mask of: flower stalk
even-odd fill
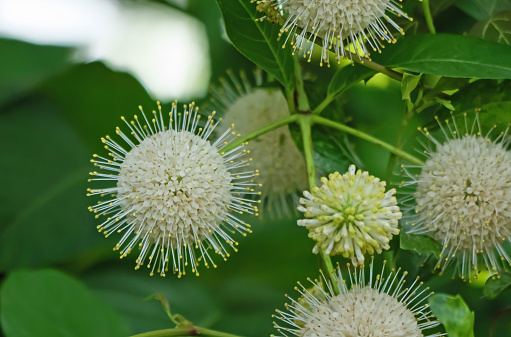
[[[310,190],[311,189],[316,186],[316,178],[315,167],[313,159],[313,153],[312,142],[311,137],[312,115],[300,115],[299,123],[302,135],[303,141],[304,152],[308,177]],[[321,259],[321,263],[323,271],[329,278],[334,286],[334,291],[338,291],[336,280],[334,277],[334,270],[332,262],[330,257],[323,249],[319,249],[319,255]]]
[[[180,336],[184,337],[191,336],[216,337],[242,337],[240,336],[226,333],[194,326],[190,323],[187,327],[178,327],[170,329],[166,329],[147,332],[131,336],[132,337],[165,337]]]
[[[310,113],[310,107],[309,102],[307,96],[305,92],[303,80],[302,76],[301,67],[297,55],[295,55],[294,60],[294,69],[295,79],[296,93],[296,97],[298,112],[303,114],[304,113]]]
[[[230,144],[223,148],[223,152],[228,152],[247,142],[256,138],[264,134],[296,121],[298,116],[296,115],[291,115],[274,122],[269,125],[251,133],[230,143]]]
[[[409,161],[410,162],[417,165],[424,165],[423,161],[412,155],[396,147],[370,135],[358,130],[345,125],[322,117],[317,115],[311,115],[311,121],[315,123],[321,124],[327,126],[340,130],[357,137],[378,145],[387,150],[391,153]]]
[[[429,3],[429,0],[422,0],[422,6],[426,21],[428,28],[431,34],[436,34],[436,29],[435,29],[432,16]]]

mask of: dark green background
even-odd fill
[[[85,197],[91,155],[102,150],[100,137],[113,132],[120,123],[120,116],[135,114],[139,105],[152,109],[156,104],[131,74],[116,72],[101,63],[75,64],[70,61],[73,50],[65,47],[42,46],[6,39],[0,39],[0,205],[0,269],[3,284],[0,294],[0,314],[2,330],[7,337],[36,336],[120,336],[173,327],[157,301],[143,299],[160,291],[168,298],[173,313],[179,313],[198,325],[245,336],[266,336],[273,332],[271,315],[276,308],[283,308],[286,293],[295,296],[294,283],[318,275],[318,258],[311,253],[313,243],[307,237],[307,230],[296,226],[296,219],[266,220],[251,221],[254,233],[240,240],[239,251],[215,269],[202,270],[199,278],[190,274],[180,279],[171,274],[165,278],[150,277],[145,270],[133,271],[133,260],[119,260],[112,248],[117,240],[113,237],[106,239],[96,232],[97,221],[86,209],[93,202]],[[392,144],[396,142],[405,107],[399,83],[380,75],[366,84],[356,84],[328,107],[323,115],[339,120]],[[393,179],[393,169],[388,167],[389,153],[374,145],[322,127],[313,127],[313,137],[316,163],[323,172],[342,171],[352,162],[361,162],[364,169],[384,179]],[[431,2],[437,28],[440,33],[472,35],[507,46],[503,37],[480,33],[480,25],[505,24],[510,5],[508,0],[444,0]],[[494,336],[511,336],[510,313],[503,311],[511,306],[511,292],[506,290],[496,299],[483,298],[483,282],[464,283],[447,275],[440,277],[431,275],[428,264],[420,273],[435,292],[461,295],[475,315],[475,336],[488,337],[490,325],[495,324]],[[511,121],[510,80],[485,80],[472,83],[460,81],[465,86],[451,98],[457,113],[482,108],[481,119],[486,126],[497,122],[504,127]],[[229,68],[252,70],[255,66],[222,38],[221,13],[214,0],[190,0],[187,8],[181,11],[202,20],[208,33],[213,82]],[[305,65],[307,91],[313,107],[322,101],[335,69],[322,68],[314,61]],[[405,146],[410,151],[417,148],[415,126],[429,124],[435,114],[448,115],[448,111],[437,104],[414,116],[403,135]],[[398,254],[386,253],[384,257],[416,274],[421,261],[412,252],[401,250]],[[416,19],[408,32],[428,33],[417,1],[407,1],[406,6]],[[401,55],[401,50],[398,56],[381,59],[391,65]],[[349,147],[360,159],[346,156]],[[208,97],[196,97],[197,102],[207,101]],[[397,248],[399,240],[394,238],[393,247]],[[491,5],[494,11],[482,11]],[[484,48],[473,52],[485,54]],[[172,3],[157,1],[173,7]]]

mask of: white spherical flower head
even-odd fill
[[[384,20],[402,35],[404,31],[385,13],[388,12],[408,18],[396,1],[390,0],[275,0],[276,4],[283,12],[287,19],[281,30],[281,34],[288,30],[292,34],[297,34],[292,43],[295,52],[304,52],[304,56],[311,60],[313,46],[319,36],[322,40],[322,46],[321,65],[329,60],[329,51],[333,51],[338,61],[342,58],[351,57],[350,50],[350,44],[356,53],[363,56],[368,56],[372,50],[380,52],[384,42],[395,42],[395,38],[389,30]],[[308,49],[306,53],[302,50],[304,46]]]
[[[351,165],[348,173],[342,175],[337,172],[330,174],[329,178],[321,178],[322,186],[312,188],[311,192],[304,191],[304,198],[300,199],[299,211],[304,212],[307,219],[298,221],[298,225],[306,227],[309,231],[309,236],[317,242],[312,252],[316,253],[322,248],[326,254],[333,255],[341,254],[346,258],[350,258],[355,266],[364,264],[364,254],[382,253],[382,249],[390,249],[389,243],[393,236],[399,234],[398,221],[401,217],[401,213],[394,196],[396,189],[385,191],[385,182],[360,170],[356,171],[355,165]]]
[[[114,250],[120,250],[121,258],[129,254],[137,246],[140,252],[136,262],[136,270],[146,262],[152,276],[155,270],[163,277],[169,268],[180,276],[186,273],[185,266],[191,265],[192,272],[198,274],[197,267],[202,260],[205,266],[215,265],[208,251],[209,247],[225,258],[230,256],[225,247],[237,244],[228,233],[237,231],[243,234],[250,232],[249,225],[228,213],[230,211],[255,213],[258,207],[241,197],[239,193],[257,194],[251,178],[258,173],[244,170],[249,159],[243,159],[244,151],[239,147],[225,153],[221,150],[239,135],[228,129],[213,145],[207,140],[216,125],[211,114],[203,127],[199,127],[200,117],[192,104],[179,114],[175,102],[170,113],[167,128],[160,108],[150,123],[142,111],[145,124],[140,122],[137,116],[130,124],[123,118],[131,132],[131,138],[117,127],[117,133],[127,145],[127,149],[107,136],[103,141],[110,152],[110,159],[97,156],[91,161],[105,173],[92,172],[95,181],[115,181],[117,186],[98,189],[89,189],[89,195],[112,196],[88,209],[108,218],[97,228],[107,236],[115,232],[124,233]]]
[[[262,195],[263,213],[273,217],[289,216],[295,211],[295,207],[299,194],[307,185],[307,177],[304,159],[294,142],[286,125],[275,130],[264,134],[248,143],[246,147],[253,159],[253,167],[261,172],[258,180],[262,185],[261,189]],[[243,71],[239,79],[229,73],[230,81],[221,79],[222,87],[213,89],[216,107],[222,112],[223,121],[229,124],[234,123],[238,131],[244,135],[251,133],[289,116],[288,106],[286,100],[278,88],[253,88]],[[260,70],[255,72],[256,85],[261,85],[263,81]]]
[[[307,289],[299,283],[299,287],[294,288],[301,294],[301,298],[297,300],[291,299],[291,304],[286,305],[287,312],[277,310],[278,315],[273,316],[286,324],[282,325],[274,323],[279,332],[286,336],[314,337],[361,336],[384,337],[423,337],[428,329],[437,327],[440,323],[434,319],[425,301],[432,293],[424,294],[429,288],[421,289],[422,285],[417,279],[407,288],[405,279],[407,272],[400,275],[399,271],[392,270],[387,279],[383,275],[384,271],[373,280],[373,264],[371,263],[368,283],[363,268],[353,270],[348,266],[349,277],[344,277],[339,269],[334,276],[335,284],[325,280],[328,286],[323,288],[317,280],[312,282],[314,291]],[[436,333],[428,336],[441,336]]]
[[[483,136],[479,127],[475,134],[465,125],[466,132],[461,134],[454,119],[454,127],[440,125],[447,139],[442,143],[433,138],[426,129],[421,131],[437,145],[435,150],[426,151],[427,159],[418,176],[410,175],[412,184],[416,185],[416,190],[413,194],[416,203],[415,208],[416,216],[407,222],[411,232],[428,233],[444,246],[437,267],[443,271],[452,261],[456,261],[457,271],[464,278],[468,278],[472,270],[479,270],[478,260],[480,255],[490,273],[498,272],[506,261],[511,264],[507,241],[511,240],[511,152],[506,149],[510,142],[505,132],[492,142],[488,134]]]

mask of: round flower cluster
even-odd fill
[[[381,41],[396,42],[395,38],[389,30],[385,21],[401,34],[405,33],[385,12],[389,12],[399,16],[408,17],[402,10],[400,4],[393,0],[274,0],[287,18],[281,30],[281,35],[285,32],[289,32],[293,37],[292,43],[295,52],[303,52],[310,62],[314,44],[320,37],[322,46],[321,65],[325,62],[329,64],[329,52],[333,50],[339,62],[341,58],[352,57],[350,49],[360,56],[369,56],[371,50],[380,52],[384,45]],[[304,44],[307,50],[303,51]]]
[[[300,283],[294,288],[301,294],[301,298],[297,300],[291,299],[291,303],[286,305],[286,311],[275,310],[278,315],[273,315],[285,324],[283,326],[274,321],[275,328],[284,336],[317,337],[351,336],[396,337],[424,337],[427,330],[435,327],[440,324],[434,317],[425,301],[432,293],[423,295],[429,288],[421,289],[422,283],[415,279],[412,284],[405,288],[407,271],[400,275],[399,271],[392,270],[388,276],[384,276],[385,262],[381,273],[373,281],[373,263],[371,263],[368,283],[363,267],[351,269],[348,263],[349,277],[344,277],[339,268],[333,276],[333,284],[323,276],[323,282],[311,281],[313,286],[311,290],[307,289]],[[323,287],[321,283],[326,283],[328,287]],[[428,336],[441,336],[437,333]]]
[[[411,180],[407,183],[416,186],[413,196],[415,201],[415,214],[408,222],[410,232],[427,233],[444,246],[437,267],[443,271],[451,262],[455,262],[458,273],[464,278],[469,278],[470,272],[480,270],[480,257],[489,271],[493,273],[502,269],[503,262],[511,263],[510,252],[506,251],[511,239],[511,152],[506,149],[511,142],[507,134],[507,130],[494,140],[489,139],[490,132],[483,137],[477,118],[470,128],[465,115],[465,132],[461,133],[455,119],[452,127],[447,119],[446,125],[439,124],[446,138],[443,142],[437,140],[425,129],[420,130],[436,145],[436,150],[426,149],[427,160],[417,176],[410,174],[411,170],[404,167]]]
[[[355,266],[364,264],[364,254],[382,253],[382,249],[389,249],[389,241],[400,232],[397,228],[401,213],[394,195],[397,191],[393,189],[385,192],[386,183],[360,170],[356,171],[355,165],[350,165],[348,173],[342,175],[337,172],[330,174],[329,178],[321,178],[322,186],[312,188],[311,192],[304,191],[304,198],[300,199],[299,211],[304,212],[307,219],[298,221],[298,225],[306,227],[309,231],[309,236],[317,242],[313,252],[317,253],[321,248],[327,254],[334,255],[341,254],[346,258],[350,258]]]
[[[227,246],[237,245],[230,233],[236,231],[246,235],[250,226],[229,213],[229,211],[255,213],[258,207],[253,205],[254,201],[244,199],[241,194],[259,194],[254,190],[256,185],[251,179],[258,173],[246,169],[249,160],[241,146],[225,153],[222,149],[238,136],[231,126],[214,144],[207,141],[217,124],[210,115],[204,125],[200,127],[200,116],[193,103],[184,107],[184,113],[177,112],[177,104],[173,102],[167,125],[159,105],[150,122],[142,111],[144,123],[136,116],[129,123],[122,117],[130,131],[131,138],[117,127],[116,132],[125,144],[121,145],[108,136],[102,139],[110,158],[94,155],[92,162],[103,171],[90,173],[95,177],[89,180],[114,182],[115,186],[88,189],[88,195],[99,195],[108,199],[88,208],[93,212],[107,217],[97,228],[107,236],[115,232],[124,233],[114,250],[120,250],[121,258],[126,256],[138,247],[139,253],[136,263],[136,270],[147,262],[152,274],[156,271],[163,277],[169,268],[180,276],[185,274],[185,266],[190,265],[193,273],[198,274],[197,268],[201,260],[205,266],[216,266],[209,253],[210,248],[223,257],[228,257]]]
[[[288,216],[295,211],[295,206],[299,196],[298,192],[307,187],[307,177],[304,159],[294,142],[286,125],[275,130],[264,134],[250,142],[246,147],[254,161],[253,167],[261,172],[259,179],[262,195],[263,214],[267,214],[273,217],[281,217]],[[221,78],[222,87],[212,89],[215,108],[222,113],[223,122],[235,124],[238,131],[245,135],[249,134],[288,116],[289,112],[286,100],[278,88],[261,88],[253,87],[244,72],[239,73],[241,78],[237,78],[229,71],[230,81]],[[258,70],[254,72],[255,86],[263,84],[262,71]]]

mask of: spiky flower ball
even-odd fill
[[[186,273],[185,267],[190,265],[193,273],[198,274],[197,268],[200,261],[207,267],[211,264],[216,267],[210,254],[210,249],[225,258],[229,256],[227,247],[237,245],[231,234],[237,232],[247,235],[250,226],[229,213],[257,212],[257,207],[242,197],[240,193],[257,194],[252,178],[258,173],[247,169],[248,161],[241,146],[225,153],[222,149],[239,135],[229,128],[212,144],[208,139],[218,122],[214,122],[212,113],[200,128],[200,117],[193,103],[184,107],[183,113],[177,111],[177,103],[173,103],[169,115],[165,118],[158,103],[159,112],[154,112],[150,122],[142,111],[143,122],[135,115],[134,120],[129,123],[122,117],[130,132],[126,134],[117,127],[116,132],[123,144],[117,142],[108,136],[102,139],[109,157],[94,156],[93,163],[103,171],[90,173],[95,177],[89,181],[106,181],[111,185],[88,190],[90,195],[99,195],[107,199],[88,209],[107,218],[97,227],[106,237],[115,232],[123,233],[114,250],[120,250],[121,259],[134,250],[138,251],[136,269],[146,264],[153,274],[155,270],[164,277],[169,268],[180,276]]]
[[[432,143],[433,147],[426,146],[425,153],[427,159],[417,176],[411,174],[411,170],[405,167],[405,171],[411,179],[408,183],[417,187],[413,195],[415,202],[415,215],[408,222],[408,231],[418,233],[428,233],[444,246],[437,267],[443,272],[451,262],[456,264],[457,271],[464,279],[468,278],[471,272],[481,269],[481,262],[492,273],[498,272],[511,263],[510,253],[511,227],[511,152],[507,149],[511,141],[507,134],[507,130],[492,141],[490,133],[482,134],[478,118],[470,127],[465,116],[465,123],[458,125],[453,117],[453,126],[447,119],[445,125],[439,124],[445,139],[441,141],[436,139],[425,129],[421,130]]]
[[[348,173],[342,175],[337,172],[331,174],[327,180],[324,176],[321,180],[322,184],[321,188],[315,187],[310,192],[304,191],[304,198],[300,199],[299,211],[304,212],[307,219],[298,221],[298,225],[306,227],[309,231],[309,237],[317,242],[312,252],[316,253],[322,248],[326,254],[335,255],[341,254],[346,258],[350,258],[355,266],[364,264],[364,254],[382,253],[382,249],[389,249],[389,242],[393,236],[399,234],[398,221],[401,217],[401,213],[394,196],[396,189],[385,191],[385,182],[360,170],[356,171],[355,165],[351,165]]]
[[[401,8],[400,4],[393,0],[273,0],[287,19],[281,30],[281,34],[288,31],[293,37],[292,45],[295,52],[302,52],[310,62],[314,43],[318,43],[317,38],[321,38],[322,49],[321,64],[329,62],[329,51],[335,53],[338,62],[342,58],[351,57],[350,48],[359,55],[368,56],[372,50],[380,52],[384,42],[396,42],[388,26],[399,33],[404,34],[403,30],[389,17],[387,13],[408,18]]]
[[[299,196],[299,192],[307,187],[307,177],[304,159],[291,137],[288,127],[286,125],[275,130],[264,134],[250,142],[246,147],[254,161],[251,165],[262,172],[257,180],[262,184],[261,190],[262,194],[263,215],[273,217],[290,216],[295,210],[295,206]],[[221,79],[221,87],[215,87],[212,91],[215,99],[214,104],[216,109],[222,113],[223,121],[229,124],[234,123],[239,132],[246,135],[251,133],[289,116],[288,106],[286,100],[278,88],[261,88],[253,87],[263,84],[263,73],[258,69],[255,73],[255,84],[251,82],[243,71],[238,78],[228,71],[229,80]]]
[[[405,280],[407,272],[400,275],[399,271],[392,270],[386,277],[384,273],[385,263],[382,272],[373,279],[373,263],[371,263],[368,283],[363,266],[359,269],[348,266],[349,276],[345,277],[339,269],[333,276],[334,284],[323,276],[323,281],[328,285],[324,288],[318,280],[313,281],[309,280],[313,285],[313,292],[299,283],[295,288],[301,295],[299,300],[290,299],[291,303],[286,305],[286,311],[277,310],[274,316],[285,324],[274,322],[275,328],[284,336],[316,337],[359,336],[386,337],[406,337],[441,336],[437,333],[427,334],[426,330],[436,327],[440,324],[432,315],[425,300],[433,293],[425,293],[429,288],[421,289],[422,283],[416,279],[408,286]]]

